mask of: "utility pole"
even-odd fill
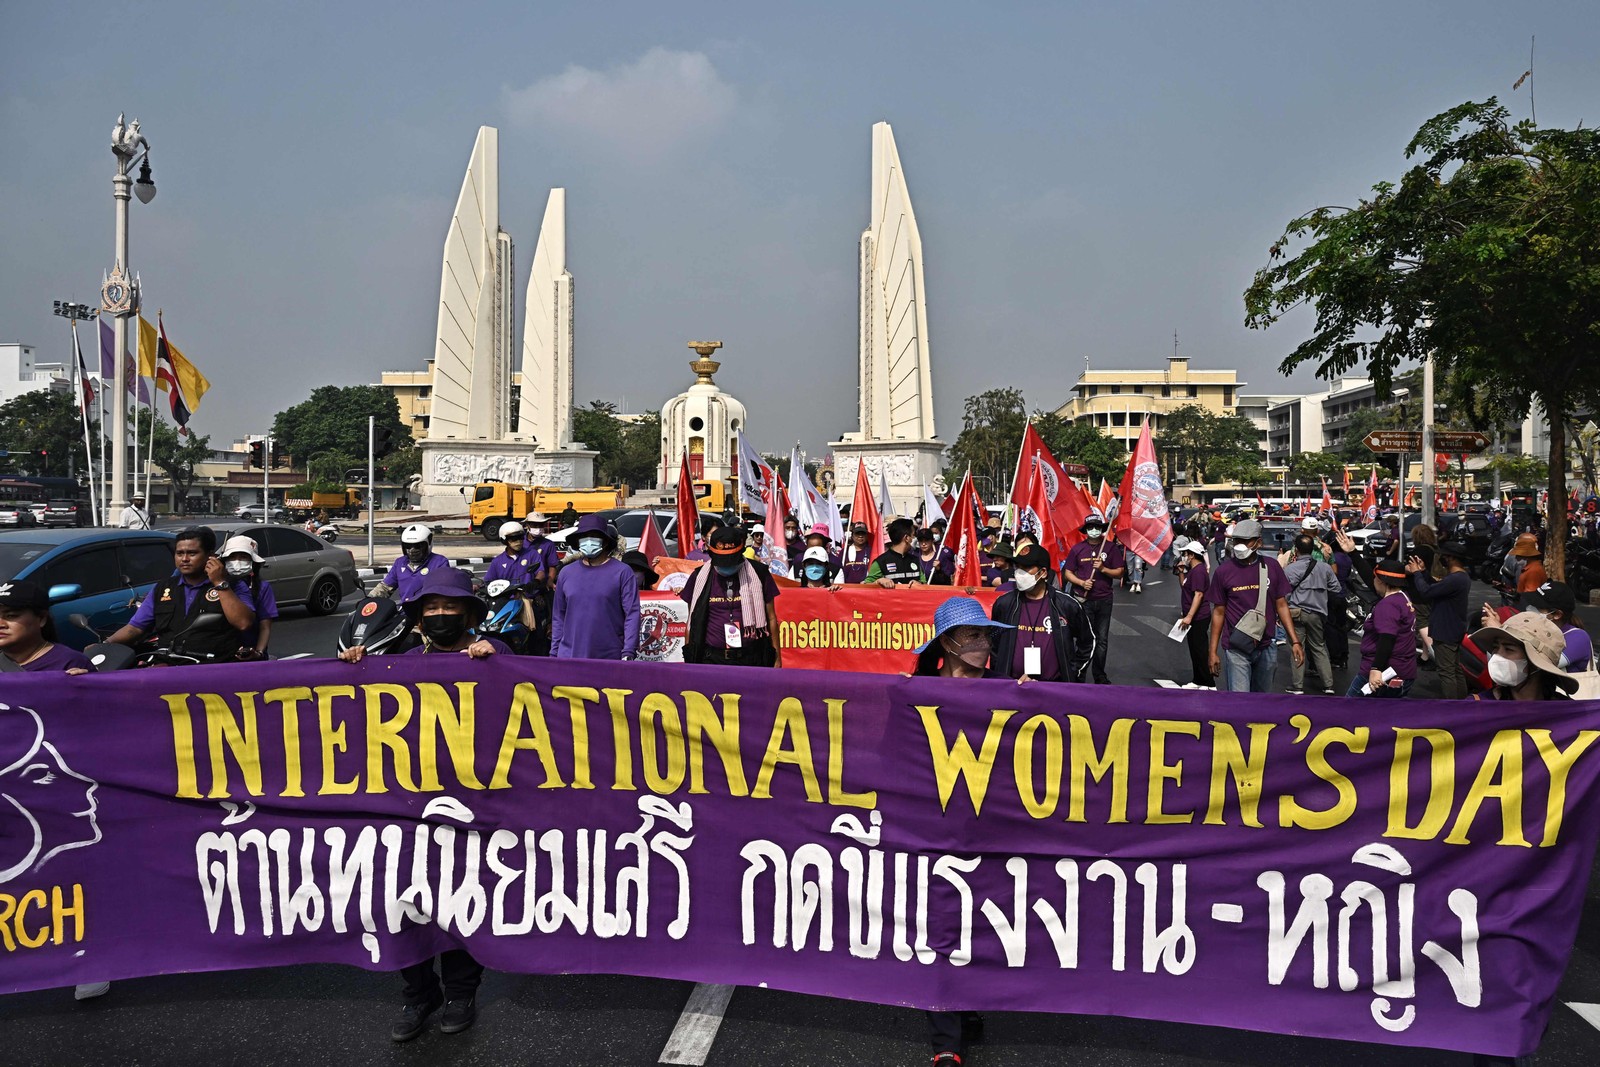
[[[1436,528],[1434,480],[1435,456],[1433,440],[1434,418],[1434,394],[1435,390],[1434,361],[1431,355],[1424,363],[1423,372],[1422,466],[1421,475],[1421,523]]]

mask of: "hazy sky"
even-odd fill
[[[420,368],[432,351],[443,237],[478,125],[500,127],[502,224],[516,240],[519,304],[548,188],[567,187],[569,259],[577,290],[577,403],[604,397],[632,410],[655,408],[689,382],[687,339],[724,340],[722,384],[749,406],[751,438],[764,450],[783,451],[797,438],[813,449],[855,425],[856,243],[868,220],[870,124],[892,122],[923,236],[939,435],[955,440],[964,397],[997,385],[1022,386],[1031,407],[1057,407],[1084,366],[1160,366],[1174,333],[1197,367],[1237,366],[1253,392],[1312,390],[1309,373],[1284,381],[1276,363],[1308,330],[1305,318],[1260,334],[1244,330],[1241,293],[1288,218],[1319,203],[1347,203],[1404,168],[1403,146],[1421,122],[1456,103],[1496,95],[1526,116],[1529,90],[1511,91],[1537,34],[1535,98],[1544,125],[1600,122],[1600,3],[1537,3],[749,4],[45,3],[4,0],[0,16],[0,335],[66,355],[66,324],[50,313],[54,298],[94,302],[114,244],[109,136],[119,110],[140,118],[152,145],[158,199],[132,206],[132,260],[174,340],[214,383],[194,423],[219,441],[256,431],[318,384],[375,382],[382,368]]]

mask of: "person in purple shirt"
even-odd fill
[[[89,660],[80,653],[56,641],[54,624],[49,612],[49,599],[45,589],[24,579],[0,583],[0,671],[84,673],[90,666]]]
[[[954,573],[954,555],[952,551],[939,544],[931,527],[917,530],[917,558],[922,582],[926,584],[947,585],[952,584]]]
[[[579,562],[563,567],[557,579],[552,610],[552,655],[559,658],[630,660],[637,654],[640,625],[638,579],[633,569],[614,555],[616,540],[613,528],[598,514],[583,515],[572,538],[578,547]]]
[[[1213,688],[1216,681],[1209,664],[1209,640],[1211,612],[1204,604],[1209,584],[1206,547],[1202,541],[1191,538],[1179,550],[1174,564],[1175,570],[1182,578],[1180,593],[1180,622],[1189,627],[1186,641],[1191,661],[1192,678],[1190,684],[1200,688]]]
[[[1361,660],[1345,695],[1391,698],[1406,697],[1417,678],[1416,614],[1404,590],[1410,583],[1405,564],[1397,558],[1381,560],[1373,567],[1372,586],[1381,596],[1365,619],[1360,650]]]
[[[1277,619],[1289,639],[1296,664],[1304,664],[1304,650],[1291,618],[1287,600],[1292,587],[1276,559],[1259,553],[1262,529],[1259,521],[1246,519],[1235,524],[1230,535],[1230,555],[1220,563],[1210,579],[1206,600],[1211,609],[1209,667],[1217,679],[1219,691],[1242,692],[1269,692],[1277,662],[1273,618]],[[1266,619],[1259,638],[1254,640],[1242,631],[1234,642],[1234,629],[1244,616],[1260,607]]]
[[[1061,571],[1062,587],[1076,592],[1083,600],[1096,639],[1092,670],[1095,684],[1110,684],[1106,669],[1111,625],[1114,582],[1126,573],[1126,555],[1122,545],[1105,539],[1107,524],[1100,512],[1090,512],[1079,529],[1086,537],[1069,550]]]
[[[788,562],[792,575],[797,569],[799,559],[807,546],[800,536],[799,520],[791,513],[785,518],[784,525],[785,541],[788,551]]]
[[[256,621],[254,602],[246,585],[229,577],[222,559],[218,556],[215,530],[205,526],[180,529],[174,540],[175,574],[155,584],[127,624],[107,639],[109,643],[132,644],[148,635],[188,654],[219,660],[235,658]]]
[[[708,548],[711,560],[696,570],[679,595],[689,605],[690,623],[683,654],[685,662],[753,666],[781,666],[780,657],[773,635],[776,625],[774,603],[779,591],[767,568],[758,561],[744,557],[745,530],[726,526],[713,530]]]
[[[553,589],[562,563],[562,552],[559,545],[547,539],[549,523],[547,517],[540,511],[529,512],[523,524],[526,534],[528,551],[537,556],[539,569],[542,573],[541,583],[548,589]]]
[[[259,554],[256,541],[248,536],[237,535],[227,541],[221,554],[226,572],[232,580],[246,584],[256,611],[256,625],[246,632],[238,657],[243,661],[266,658],[273,623],[279,616],[274,590],[269,582],[262,580],[260,570],[265,561]]]
[[[404,655],[441,654],[463,654],[475,661],[495,655],[511,655],[511,649],[496,639],[476,636],[473,630],[487,614],[487,604],[472,593],[471,575],[448,565],[432,568],[415,595],[403,605],[407,615],[420,629],[425,642]],[[437,974],[432,956],[400,970],[403,983],[403,1007],[389,1034],[394,1042],[406,1042],[420,1035],[433,1012],[442,1006],[441,1033],[455,1034],[470,1028],[476,1021],[475,995],[485,968],[464,949],[451,949],[440,954]],[[365,646],[354,646],[339,653],[339,660],[357,663],[365,657]]]
[[[395,594],[401,604],[407,603],[416,596],[429,572],[452,567],[448,559],[432,551],[432,531],[424,524],[414,523],[405,527],[401,534],[402,554],[392,564],[381,583],[374,588],[371,595],[382,597]]]
[[[506,580],[515,588],[523,588],[535,583],[542,569],[542,559],[527,547],[524,528],[520,523],[510,521],[500,524],[498,535],[505,549],[490,561],[483,577],[484,586],[498,580]]]
[[[872,547],[870,541],[870,530],[866,524],[857,522],[851,526],[849,538],[843,551],[840,573],[845,584],[860,584],[864,582],[873,559]]]

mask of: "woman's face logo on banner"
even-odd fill
[[[33,710],[0,704],[0,884],[37,868],[61,851],[93,844],[100,840],[94,795],[98,783],[71,770],[52,743],[45,740],[42,722]]]

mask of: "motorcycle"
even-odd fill
[[[337,651],[342,652],[359,645],[364,646],[368,654],[401,654],[420,644],[420,639],[414,632],[411,623],[402,606],[392,598],[367,596],[347,616],[341,628],[337,641]]]
[[[524,597],[529,592],[522,588],[515,588],[507,579],[498,579],[489,583],[482,593],[488,605],[487,615],[477,629],[479,636],[492,636],[505,643],[515,654],[530,655],[537,631],[537,606],[543,598],[528,595],[528,602],[534,607],[535,629],[529,629],[524,616]]]
[[[330,543],[336,542],[338,537],[338,526],[332,522],[319,523],[314,519],[308,521],[304,526],[305,530]]]
[[[99,642],[88,645],[84,650],[93,671],[99,673],[125,669],[210,664],[237,661],[231,656],[186,651],[184,638],[192,634],[225,626],[227,621],[221,616],[206,615],[197,620],[185,633],[177,635],[171,645],[161,645],[157,637],[149,635],[133,645]],[[75,625],[98,634],[83,615],[75,614],[68,618]]]

